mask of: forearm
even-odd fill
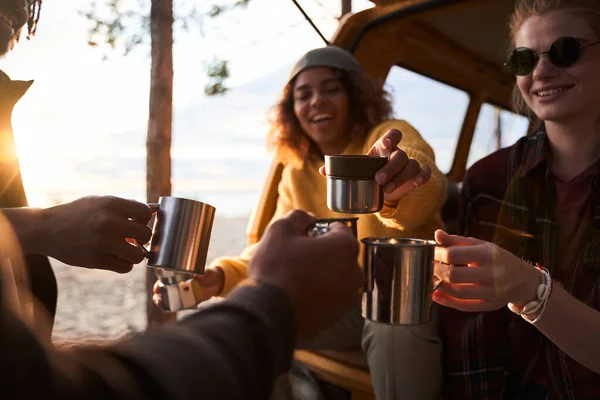
[[[244,285],[232,292],[228,299],[221,303],[203,310],[182,321],[181,325],[155,335],[142,336],[115,348],[117,353],[154,374],[152,378],[158,382],[169,398],[187,398],[191,395],[200,398],[268,398],[274,377],[289,367],[295,339],[291,303],[284,293],[270,286],[255,288]]]
[[[47,236],[49,234],[47,210],[31,208],[9,208],[1,210],[1,213],[12,229],[3,231],[5,236],[12,231],[18,243],[15,243],[9,246],[5,242],[0,249],[0,254],[2,258],[10,257],[26,253],[31,253],[47,255],[46,244],[49,239]]]
[[[268,398],[274,378],[289,367],[295,340],[295,330],[290,299],[281,291],[269,285],[258,288],[242,287],[234,291],[229,298],[221,303],[198,312],[176,325],[160,330],[146,332],[124,342],[105,348],[91,348],[75,350],[70,353],[45,350],[26,327],[16,319],[2,321],[2,346],[6,347],[5,366],[0,381],[22,394],[24,398],[39,397],[50,399],[70,398],[157,399],[183,399],[196,398],[215,399]],[[31,385],[31,376],[35,376],[36,385]]]
[[[560,285],[554,283],[551,295],[547,301],[546,308],[539,320],[534,324],[540,331],[569,356],[590,370],[600,374],[600,359],[598,355],[600,351],[600,312],[590,307],[573,297]]]

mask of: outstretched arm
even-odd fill
[[[127,237],[145,243],[150,239],[151,229],[145,225],[151,217],[151,210],[146,204],[110,196],[90,196],[68,203],[45,209],[23,208],[9,208],[0,210],[3,216],[11,226],[19,244],[7,249],[3,257],[15,256],[21,253],[30,254],[39,254],[53,257],[67,264],[91,268],[108,269],[118,272],[128,272],[134,264],[141,262],[144,256],[140,250],[126,241]]]

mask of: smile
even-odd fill
[[[542,98],[554,95],[558,93],[560,93],[567,90],[571,88],[572,86],[567,87],[565,86],[566,87],[555,88],[538,91],[533,92],[535,96]]]
[[[333,118],[330,114],[318,114],[309,119],[311,123],[319,123],[329,121]]]

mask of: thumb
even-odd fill
[[[304,234],[308,230],[309,226],[316,223],[316,219],[314,215],[301,210],[296,209],[289,212],[283,219],[286,223],[286,226],[290,227],[295,233],[299,233]]]
[[[435,241],[440,245],[447,246],[466,246],[479,245],[485,243],[478,239],[456,235],[450,235],[444,231],[437,229],[434,234]]]
[[[329,231],[327,234],[335,233],[338,234],[349,235],[353,237],[354,237],[351,230],[344,224],[339,222],[335,222],[329,225]]]

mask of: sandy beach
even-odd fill
[[[53,342],[58,345],[66,343],[86,341],[110,341],[145,329],[146,323],[145,264],[136,265],[130,273],[121,275],[110,271],[93,270],[69,266],[51,259],[58,283],[58,303],[53,335]],[[246,228],[248,218],[215,218],[209,249],[208,264],[216,257],[228,255],[237,255],[247,245]]]

